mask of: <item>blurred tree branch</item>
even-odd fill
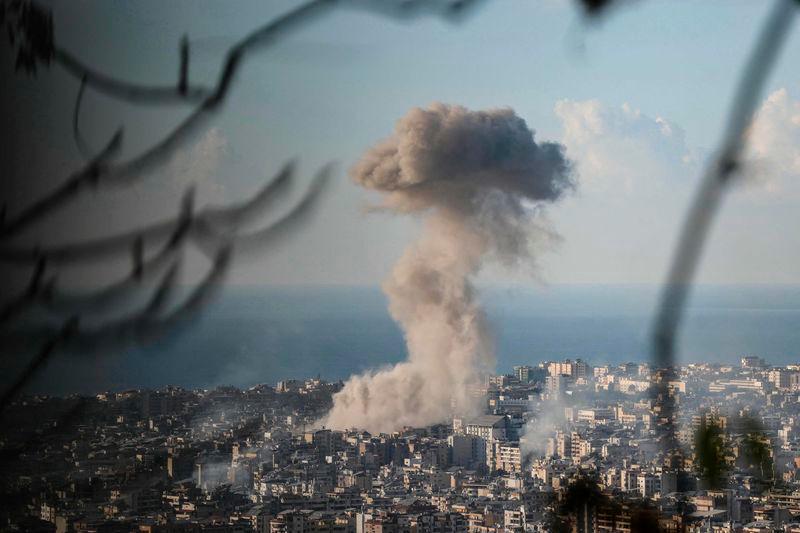
[[[241,230],[275,206],[296,179],[292,163],[250,199],[229,207],[209,207],[195,213],[192,191],[187,191],[180,214],[165,220],[93,240],[79,240],[60,246],[42,246],[38,243],[17,242],[22,234],[73,202],[81,194],[112,187],[128,187],[165,164],[169,157],[193,138],[222,107],[245,59],[296,29],[302,27],[342,4],[400,19],[433,14],[457,21],[480,0],[391,0],[377,1],[311,0],[263,24],[231,46],[226,53],[213,87],[194,85],[189,78],[190,46],[187,35],[178,44],[178,76],[173,84],[147,85],[119,80],[83,63],[78,57],[55,40],[53,16],[49,9],[30,0],[5,0],[0,2],[0,21],[15,52],[15,69],[31,76],[55,63],[80,83],[72,115],[73,136],[78,150],[88,161],[48,193],[10,216],[6,205],[0,223],[0,263],[30,268],[32,273],[28,286],[0,305],[0,338],[6,355],[27,349],[39,338],[45,344],[0,400],[2,410],[56,351],[67,349],[81,351],[112,350],[133,344],[149,342],[172,331],[198,313],[223,280],[234,257],[261,252],[265,246],[297,230],[312,214],[331,172],[330,164],[321,169],[302,198],[282,217],[262,228],[247,232]],[[115,162],[123,141],[123,128],[119,128],[100,151],[94,154],[80,131],[80,110],[86,92],[90,89],[122,102],[151,105],[192,105],[191,113],[163,137],[127,161]],[[59,269],[127,256],[131,259],[130,274],[101,289],[86,294],[58,288]],[[205,278],[182,303],[170,309],[183,252],[189,243],[201,250],[212,263]],[[90,327],[80,325],[82,316],[105,312],[134,297],[150,281],[160,276],[160,282],[149,303],[133,315]],[[55,316],[57,323],[23,320],[37,306]]]

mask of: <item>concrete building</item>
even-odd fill
[[[467,422],[464,426],[465,434],[480,437],[487,441],[506,440],[507,436],[508,424],[506,417],[497,415],[483,415]]]

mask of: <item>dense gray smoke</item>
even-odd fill
[[[537,236],[536,215],[542,204],[555,201],[574,184],[562,146],[556,143],[536,143],[528,125],[510,109],[479,111],[437,103],[426,109],[414,108],[397,123],[394,135],[366,152],[352,170],[352,178],[360,185],[384,193],[383,208],[400,213],[418,213],[426,218],[422,238],[407,249],[382,287],[389,298],[391,314],[404,330],[409,358],[393,367],[352,377],[334,398],[334,404],[324,424],[336,428],[358,427],[375,432],[388,432],[407,426],[422,426],[444,421],[454,413],[469,414],[477,407],[473,391],[494,364],[493,344],[471,280],[487,256],[511,266],[531,256]]]

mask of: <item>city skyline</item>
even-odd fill
[[[677,443],[671,452],[660,439],[664,416],[650,394],[654,376],[648,364],[596,365],[584,360],[558,360],[516,368],[513,374],[491,375],[474,393],[482,398],[478,412],[454,412],[435,424],[422,427],[399,426],[389,432],[367,432],[360,428],[326,428],[319,423],[343,385],[319,377],[287,380],[242,390],[232,387],[190,391],[177,387],[104,393],[85,398],[29,397],[14,404],[8,415],[20,422],[6,433],[4,452],[18,458],[0,477],[0,481],[14,486],[27,507],[12,502],[0,514],[10,525],[39,530],[196,531],[213,528],[223,531],[285,533],[435,532],[440,531],[483,533],[556,531],[565,525],[576,532],[641,531],[641,520],[653,520],[668,531],[739,533],[783,531],[791,533],[800,527],[800,493],[797,489],[799,435],[795,421],[800,390],[800,363],[776,368],[751,355],[732,365],[687,364],[678,368],[669,390],[681,407],[675,415]],[[80,411],[80,420],[50,426],[66,412]],[[74,477],[73,483],[63,486],[62,472]],[[108,438],[126,446],[109,448]],[[709,451],[703,441],[717,438]]]

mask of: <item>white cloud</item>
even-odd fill
[[[610,106],[598,100],[575,101],[561,100],[555,104],[555,113],[562,123],[563,135],[561,141],[567,146],[567,156],[575,162],[579,184],[577,194],[551,211],[554,223],[563,237],[562,243],[555,254],[550,254],[543,262],[546,269],[544,277],[553,282],[604,282],[619,283],[659,281],[668,262],[672,244],[700,169],[694,151],[687,145],[684,131],[680,126],[664,117],[649,115],[629,104]],[[563,279],[559,278],[562,272],[568,273]]]
[[[671,187],[686,180],[686,174],[695,167],[695,158],[687,146],[683,129],[674,123],[658,116],[650,117],[626,103],[619,107],[609,107],[597,100],[576,101],[562,100],[556,103],[555,112],[562,123],[564,134],[562,141],[567,147],[569,157],[576,161],[583,193],[602,192],[622,192],[627,196],[662,190],[663,186]]]
[[[749,169],[757,184],[761,185],[767,193],[785,194],[791,191],[800,192],[797,182],[800,178],[800,101],[793,100],[785,88],[781,88],[770,94],[763,103],[759,110],[749,133]]]
[[[709,156],[687,145],[684,133],[680,126],[663,117],[645,114],[628,105],[613,108],[598,100],[566,101],[556,103],[555,110],[563,125],[563,142],[567,147],[567,155],[575,161],[579,176],[579,194],[552,211],[554,222],[564,239],[560,250],[544,259],[545,277],[548,281],[657,282],[663,279],[684,216],[704,170],[703,162]],[[715,220],[698,275],[698,280],[719,283],[763,282],[768,281],[796,282],[797,247],[787,245],[785,228],[797,227],[798,219],[796,201],[800,194],[800,99],[794,99],[785,88],[773,92],[763,101],[749,133],[746,163],[741,187],[727,195]]]

